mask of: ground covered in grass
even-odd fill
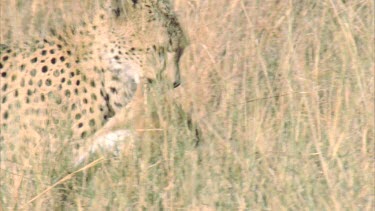
[[[173,0],[173,5],[190,40],[190,44],[182,59],[182,74],[183,84],[172,99],[165,100],[162,93],[150,95],[150,109],[159,121],[160,130],[150,131],[139,141],[129,144],[119,158],[107,159],[81,172],[70,174],[77,169],[71,166],[65,143],[56,143],[55,152],[50,154],[50,144],[42,143],[24,153],[21,142],[13,149],[20,150],[20,156],[11,161],[23,172],[14,172],[12,168],[2,169],[0,175],[3,181],[10,181],[12,185],[2,181],[0,204],[5,211],[22,207],[37,210],[49,210],[59,204],[65,209],[90,210],[160,209],[175,210],[363,210],[372,210],[374,206],[374,56],[374,2],[369,0],[354,1],[336,0],[308,1],[192,0]],[[55,2],[44,0],[23,1],[1,0],[1,42],[26,39],[30,34],[45,34],[49,26],[77,18],[76,9],[90,9],[90,1],[75,3],[68,1]],[[190,114],[203,136],[197,145],[195,132],[185,121],[187,117],[181,111],[180,105]],[[31,199],[55,184],[68,174],[68,179],[28,204]]]

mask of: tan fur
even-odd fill
[[[68,27],[41,40],[34,39],[26,44],[18,45],[3,45],[0,50],[1,94],[1,136],[4,154],[11,154],[8,145],[24,139],[65,139],[75,143],[87,145],[94,144],[96,140],[120,128],[130,124],[137,125],[136,121],[142,112],[144,98],[143,84],[151,79],[155,80],[157,75],[172,78],[169,83],[179,79],[179,72],[178,62],[186,43],[186,39],[167,1],[145,0],[140,0],[135,4],[130,0],[118,1],[107,1],[106,6],[98,11],[96,16],[83,26],[73,29]]]

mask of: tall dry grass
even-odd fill
[[[97,166],[89,181],[80,174],[28,204],[30,199],[55,184],[58,179],[75,170],[66,161],[55,155],[46,155],[42,163],[31,162],[29,170],[15,176],[10,169],[2,170],[2,177],[11,177],[17,188],[10,189],[5,183],[0,189],[2,208],[6,210],[24,206],[29,209],[46,210],[61,202],[58,189],[69,189],[73,192],[65,202],[69,208],[94,210],[112,209],[117,210],[131,209],[244,210],[373,210],[374,203],[374,2],[370,0],[351,1],[339,0],[302,1],[198,0],[173,0],[174,6],[190,40],[182,61],[183,86],[178,91],[175,102],[167,103],[162,94],[152,97],[150,107],[163,122],[163,131],[157,135],[146,137],[126,150],[120,158]],[[23,1],[1,0],[1,43],[24,39],[33,34],[43,36],[51,25],[56,26],[65,21],[72,21],[79,16],[70,14],[90,7],[89,1],[78,4],[74,1],[63,1],[59,2],[43,0]],[[175,106],[176,102],[182,105],[198,124],[203,133],[203,140],[196,147],[192,140],[195,134],[181,120],[180,109]]]

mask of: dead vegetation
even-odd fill
[[[96,173],[89,182],[74,174],[75,180],[67,180],[63,188],[71,188],[74,194],[66,203],[78,210],[108,209],[119,210],[131,209],[244,210],[372,210],[374,206],[374,123],[374,2],[369,0],[356,1],[334,0],[312,1],[188,0],[173,0],[174,6],[191,42],[182,59],[182,87],[177,90],[176,100],[190,111],[202,129],[204,141],[197,146],[192,142],[194,135],[180,119],[179,108],[157,95],[151,96],[154,103],[148,104],[162,123],[160,131],[154,131],[130,148],[125,149],[121,157],[95,165]],[[26,203],[75,169],[68,165],[70,158],[62,150],[54,154],[49,153],[49,148],[40,143],[38,149],[28,149],[28,153],[19,152],[21,157],[29,156],[34,157],[27,163],[19,163],[16,158],[12,162],[25,170],[16,174],[10,169],[1,169],[0,178],[13,184],[1,183],[0,192],[1,207],[6,211],[22,207],[37,210],[49,210],[61,201],[60,192],[55,188],[31,202]],[[75,22],[81,11],[90,11],[90,1],[51,1],[43,0],[23,1],[1,0],[1,42],[21,41],[31,35],[44,36],[50,26],[57,27],[63,22]],[[15,149],[22,149],[22,143],[15,143]]]

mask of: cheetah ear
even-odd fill
[[[115,18],[116,16],[116,18],[120,17],[121,13],[123,13],[121,9],[119,8],[114,8],[112,9],[111,10],[111,11]]]
[[[122,1],[120,0],[109,0],[111,1],[107,2],[109,7],[108,6],[111,16],[117,18],[121,16],[124,12],[124,9],[122,5]]]
[[[130,15],[135,12],[135,10],[139,9],[141,4],[142,0],[110,0],[110,7],[109,5],[110,11],[112,16],[116,18],[129,16]]]

